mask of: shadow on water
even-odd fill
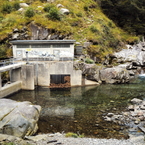
[[[128,138],[128,132],[125,126],[120,126],[114,123],[111,123],[104,121],[102,116],[106,115],[109,112],[119,114],[119,112],[124,111],[131,99],[136,97],[141,99],[145,99],[145,83],[137,83],[135,84],[111,85],[90,86],[80,87],[74,87],[67,89],[51,89],[42,87],[38,87],[33,91],[27,91],[23,90],[13,95],[9,96],[9,98],[14,100],[21,101],[29,101],[35,104],[42,106],[42,110],[39,122],[39,132],[47,133],[64,132],[74,132],[80,134],[84,133],[84,135],[89,137],[106,138]]]

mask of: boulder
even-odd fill
[[[130,101],[134,104],[138,104],[138,105],[142,103],[143,101],[141,99],[135,98]]]
[[[119,63],[122,62],[120,63],[124,62],[122,63],[129,62],[134,62],[135,66],[145,65],[145,52],[144,43],[142,42],[139,43],[133,46],[129,45],[126,47],[129,49],[124,49],[119,52],[114,53],[114,55],[117,59],[118,64]]]
[[[62,4],[57,4],[57,8],[64,7]]]
[[[69,10],[65,8],[61,8],[60,11],[61,14],[65,14],[67,15],[71,12]]]
[[[28,101],[22,102],[18,102],[13,100],[7,99],[0,99],[0,132],[1,134],[5,134],[12,135],[18,137],[25,137],[25,135],[33,135],[37,130],[38,129],[37,122],[39,118],[40,110],[41,112],[41,107],[38,105],[33,105],[29,102]]]
[[[29,5],[25,3],[20,3],[20,7],[22,8],[27,7],[29,7]]]
[[[107,68],[100,70],[100,78],[102,82],[107,83],[113,84],[116,83],[125,83],[129,82],[130,79],[129,72],[125,69],[121,67],[115,67],[111,68]]]
[[[99,84],[101,80],[100,79],[100,70],[104,67],[102,66],[98,66],[95,64],[87,64],[83,62],[79,63],[80,62],[74,62],[74,67],[75,69],[79,69],[83,72],[81,73],[86,76],[86,79],[99,82]]]

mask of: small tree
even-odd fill
[[[53,7],[49,10],[49,14],[48,12],[47,17],[51,19],[52,20],[60,20],[60,14],[57,8]]]
[[[55,6],[51,4],[47,4],[46,6],[45,4],[44,10],[45,12],[49,12],[50,10],[51,9],[55,7]]]
[[[20,9],[20,5],[18,1],[14,2],[13,6],[14,10],[16,10]]]
[[[34,9],[30,7],[25,11],[25,17],[29,17],[30,18],[34,16],[35,14]]]
[[[5,2],[2,6],[1,10],[2,12],[2,13],[6,14],[11,13],[12,9],[12,6],[9,2]]]

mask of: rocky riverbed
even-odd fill
[[[24,140],[20,138],[12,136],[6,135],[0,135],[0,144],[3,145],[6,143],[10,143],[10,142],[15,144],[16,145],[143,145],[145,144],[143,136],[136,137],[134,136],[130,136],[130,139],[126,140],[109,139],[105,139],[89,138],[81,138],[65,137],[65,135],[64,134],[56,133],[54,134],[44,134],[33,136],[25,137],[25,139]]]

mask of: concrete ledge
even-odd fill
[[[85,79],[85,85],[99,85],[99,83],[97,83],[97,82]]]
[[[21,66],[26,64],[26,62],[18,62],[20,63],[13,64],[6,66],[0,67],[0,72],[3,72],[8,71],[12,69],[20,68]]]
[[[11,84],[8,84],[8,85],[1,88],[0,89],[0,98],[6,97],[7,96],[13,93],[19,91],[17,90],[21,90],[21,83],[23,82],[20,81],[18,81]]]

